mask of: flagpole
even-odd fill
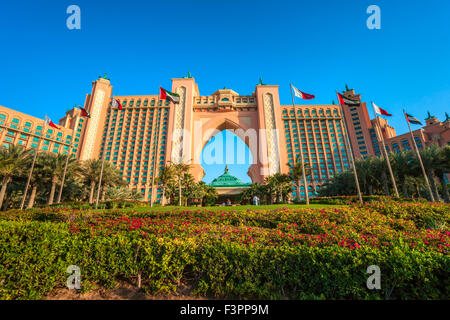
[[[61,200],[65,178],[67,171],[68,164],[72,149],[73,142],[75,134],[75,130],[77,127],[78,122],[79,120],[79,116],[77,116],[76,119],[74,128],[69,147],[69,151],[67,156],[66,159],[60,188],[57,200],[57,204],[61,202]]]
[[[21,201],[20,210],[23,210],[24,205],[26,198],[28,190],[31,180],[32,175],[36,160],[40,145],[41,140],[41,136],[40,135],[37,147],[34,154],[33,159],[30,170],[29,174],[25,188],[23,196]],[[42,136],[44,131],[46,121],[44,119],[44,121],[42,132]]]
[[[154,195],[154,190],[155,178],[157,170],[157,163],[159,155],[158,156],[158,151],[159,139],[161,123],[162,114],[161,112],[160,118],[158,122],[159,123],[158,126],[156,144],[156,158],[154,159],[152,176],[151,203],[151,207],[153,207],[154,201],[153,197]],[[158,108],[158,106],[155,107]],[[163,199],[160,200],[163,201]],[[161,109],[162,111],[162,106]]]
[[[426,182],[427,188],[429,192],[431,200],[433,203],[435,201],[433,193],[431,189],[430,183],[423,164],[420,153],[417,146],[413,135],[408,117],[407,117],[405,109],[403,109],[403,110],[408,126],[411,137],[412,142],[414,146],[416,153],[418,159],[421,167],[424,178]]]
[[[309,205],[309,189],[307,183],[306,174],[305,170],[303,154],[302,149],[301,137],[299,138],[300,144],[300,151],[302,170],[303,176],[303,180],[305,191],[306,206],[307,205]],[[296,126],[298,126],[297,113],[295,107],[293,91],[292,84],[290,84],[291,94],[295,117]],[[297,190],[297,191],[301,196],[300,190]],[[295,158],[294,162],[296,160]]]
[[[390,162],[389,156],[387,153],[383,135],[379,118],[375,110],[373,102],[371,101],[372,106],[374,114],[376,119],[376,123],[378,126],[376,133],[379,133],[382,144],[383,153],[383,157],[385,158],[391,178],[394,189],[395,197],[399,198],[398,188],[397,187]]]
[[[98,186],[96,200],[95,209],[97,209],[99,200],[101,187],[103,172],[104,168],[105,156],[106,156],[107,144],[108,136],[110,128],[110,123],[112,116],[112,107],[109,107],[109,113],[110,111],[109,119],[107,125],[107,129],[104,146],[102,157],[101,167],[100,172]],[[114,95],[112,98],[114,99]]]
[[[345,122],[345,118],[342,105],[341,106],[340,99],[338,99],[340,108],[340,110],[342,117],[342,122],[344,127],[346,139],[344,139],[346,143],[348,150],[350,154],[351,161],[353,168],[354,176],[359,200],[360,204],[363,204],[363,201],[358,178],[357,171],[355,164],[352,147],[349,139],[349,135],[347,127]]]

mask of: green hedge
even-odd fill
[[[330,197],[314,197],[310,199],[310,204],[322,204],[339,205],[343,205],[351,203],[358,203],[359,201],[358,196],[332,196]],[[383,202],[390,202],[392,201],[404,203],[406,202],[411,203],[426,203],[427,201],[426,199],[420,198],[413,199],[409,198],[399,198],[377,195],[363,195],[362,198],[364,203]],[[298,201],[294,199],[294,204],[306,204],[306,200]]]
[[[68,276],[65,272],[69,264],[81,267],[83,290],[88,290],[98,283],[110,289],[119,278],[133,279],[140,271],[144,289],[151,293],[173,293],[182,280],[193,279],[195,293],[208,296],[251,299],[386,299],[449,299],[449,277],[450,266],[448,256],[432,251],[411,248],[400,241],[392,247],[381,248],[363,247],[359,250],[350,251],[337,245],[321,248],[302,245],[270,247],[261,245],[249,246],[208,236],[199,241],[191,238],[164,238],[151,234],[144,237],[137,231],[112,234],[108,236],[95,236],[88,233],[70,234],[68,222],[13,220],[0,220],[0,299],[40,299],[57,286],[64,286]],[[371,291],[366,288],[366,267],[373,264],[378,265],[382,273],[382,291]]]
[[[143,207],[148,206],[151,204],[145,201],[129,200],[111,200],[109,201],[100,202],[97,207],[99,209],[109,209],[126,208]],[[96,208],[95,204],[91,204],[84,202],[66,202],[64,203],[55,204],[49,205],[42,205],[37,208],[50,208],[69,209],[86,210]]]

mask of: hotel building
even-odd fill
[[[248,174],[253,182],[263,183],[264,178],[277,172],[289,173],[289,166],[302,152],[304,161],[313,170],[307,187],[309,194],[313,196],[327,179],[352,167],[347,141],[351,142],[351,149],[356,159],[380,155],[380,147],[375,131],[374,120],[370,119],[365,101],[356,107],[333,105],[280,105],[278,86],[259,84],[251,95],[241,95],[230,89],[225,88],[203,97],[194,79],[190,77],[172,79],[171,91],[180,95],[180,103],[174,104],[159,99],[159,94],[114,96],[123,106],[122,111],[111,107],[112,87],[109,79],[101,78],[93,82],[91,93],[86,96],[84,107],[91,114],[90,118],[81,117],[79,108],[70,109],[59,121],[60,130],[47,127],[42,120],[8,108],[0,106],[0,145],[18,144],[46,152],[68,154],[81,160],[104,158],[117,167],[130,188],[140,191],[147,200],[160,201],[161,193],[154,180],[163,166],[169,162],[176,163],[181,161],[191,164],[191,173],[197,181],[205,176],[200,163],[200,155],[204,146],[218,131],[231,129],[248,145],[253,157],[253,162],[249,168]],[[424,127],[413,132],[419,148],[433,144],[446,145],[450,142],[450,118],[441,123],[435,117],[429,116]],[[411,144],[409,133],[398,136],[386,120],[380,119],[387,150],[393,152],[411,149]],[[344,95],[361,101],[361,96],[350,89],[346,89]],[[294,191],[293,197],[298,192],[305,196],[305,186]],[[345,127],[349,130],[347,137]]]

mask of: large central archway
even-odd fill
[[[200,161],[201,152],[208,141],[219,132],[225,130],[230,130],[244,141],[251,153],[253,162],[249,167],[248,174],[253,183],[263,183],[265,177],[279,172],[284,173],[288,172],[286,152],[281,154],[280,150],[286,150],[286,143],[282,136],[283,125],[278,94],[278,86],[266,85],[261,84],[256,86],[256,90],[250,95],[242,96],[232,90],[224,88],[215,92],[209,96],[201,96],[198,87],[193,78],[172,79],[172,91],[179,95],[180,101],[171,108],[169,118],[174,120],[169,122],[168,135],[169,142],[167,150],[168,158],[173,163],[185,162],[190,164],[190,172],[198,182],[203,179],[205,173]]]
[[[257,162],[256,160],[258,156],[258,133],[255,129],[251,128],[245,123],[237,124],[235,119],[231,119],[228,117],[217,117],[216,117],[206,121],[201,125],[201,137],[197,136],[193,138],[196,143],[194,143],[194,162],[192,170],[192,173],[197,180],[202,180],[205,175],[204,169],[202,165],[202,160],[204,161],[202,153],[205,149],[206,144],[210,142],[214,138],[220,138],[220,135],[227,131],[235,135],[243,141],[250,152],[250,156],[251,162],[247,174],[250,178],[252,182],[262,183],[259,175]],[[223,165],[227,164],[225,160],[226,156],[221,159],[216,160],[223,160]],[[198,141],[201,138],[201,143]],[[246,150],[240,150],[244,152]]]
[[[202,181],[206,183],[210,183],[225,172],[223,171],[227,168],[231,174],[237,178],[243,183],[248,183],[252,182],[250,177],[248,174],[249,168],[253,163],[253,157],[251,152],[246,143],[230,129],[227,129],[220,131],[209,140],[201,152],[200,164],[206,173]]]

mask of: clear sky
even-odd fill
[[[159,86],[170,87],[170,78],[185,76],[188,70],[199,84],[200,94],[208,95],[225,86],[245,95],[252,94],[260,76],[266,84],[279,84],[281,104],[291,104],[288,83],[292,81],[300,90],[317,95],[314,104],[328,104],[336,100],[334,90],[343,90],[346,83],[362,95],[363,101],[373,101],[395,115],[389,121],[400,134],[407,130],[401,111],[403,107],[420,119],[425,119],[427,109],[442,120],[445,111],[449,112],[450,90],[450,1],[446,0],[332,0],[260,1],[240,0],[216,1],[185,0],[181,1],[55,0],[30,0],[0,1],[0,104],[39,117],[47,114],[56,120],[75,104],[84,104],[85,94],[91,91],[91,82],[107,71],[116,95],[157,94]],[[67,6],[75,4],[81,8],[81,30],[70,30],[66,28]],[[366,25],[368,5],[377,4],[381,10],[381,30],[369,30]],[[244,168],[230,168],[230,172],[248,182]],[[224,165],[207,169],[212,178],[223,171]]]

